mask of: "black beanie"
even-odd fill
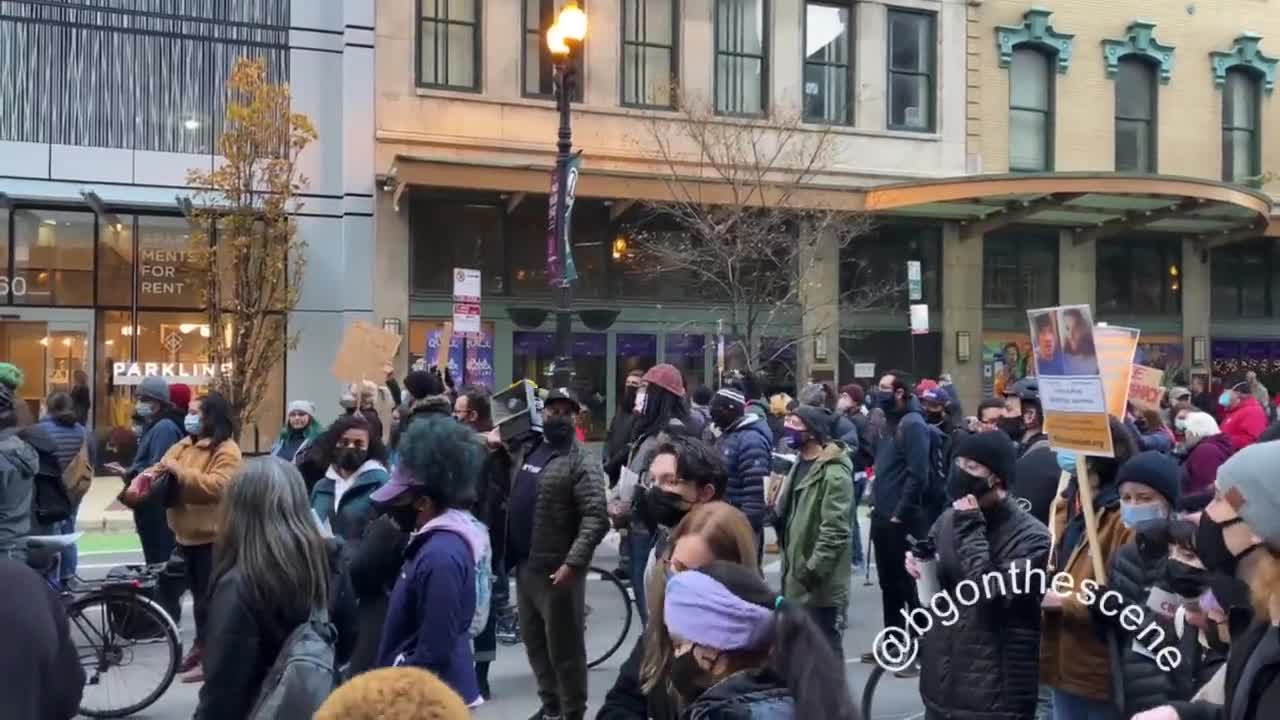
[[[815,440],[822,444],[826,444],[832,435],[832,430],[836,417],[829,411],[823,407],[800,405],[791,412],[800,419]]]
[[[1116,474],[1117,484],[1128,482],[1140,483],[1148,486],[1165,497],[1174,509],[1178,506],[1180,495],[1181,468],[1177,462],[1169,456],[1157,451],[1145,451],[1134,456],[1120,466]]]
[[[964,457],[981,464],[1002,480],[1006,489],[1012,488],[1015,483],[1016,469],[1016,459],[1015,446],[1004,432],[993,431],[971,434],[961,439],[955,453],[955,457]]]
[[[421,400],[431,396],[443,395],[445,391],[444,384],[436,374],[423,370],[416,370],[409,373],[404,380],[404,387],[414,400]]]

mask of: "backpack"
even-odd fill
[[[927,468],[924,488],[922,493],[921,504],[927,523],[926,527],[931,526],[947,505],[948,449],[949,438],[939,427],[924,423],[929,442]],[[895,443],[900,449],[902,446],[901,428],[899,425],[895,437]]]
[[[64,482],[61,466],[46,435],[33,425],[18,432],[18,436],[26,442],[36,451],[39,461],[37,472],[33,480],[33,488],[31,512],[34,525],[47,526],[67,520],[72,516],[73,504]]]
[[[76,455],[69,461],[62,475],[62,482],[74,504],[78,504],[87,493],[90,488],[94,475],[94,470],[89,461],[88,452],[88,438],[86,433],[86,438]]]
[[[492,570],[492,549],[487,547],[485,551],[475,559],[475,608],[469,630],[470,637],[474,639],[480,635],[488,624],[488,620],[494,577]],[[484,523],[469,513],[468,518],[478,531],[487,536],[488,530]]]
[[[252,711],[248,716],[249,720],[274,720],[278,718],[311,718],[334,689],[336,676],[335,655],[336,629],[329,622],[327,609],[320,608],[312,611],[310,618],[290,633],[262,684]]]

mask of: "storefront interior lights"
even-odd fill
[[[41,345],[48,346],[49,342],[49,338],[47,336],[42,338],[39,341]]]
[[[104,341],[104,345],[110,346],[114,345],[114,340],[110,339],[108,339]]]
[[[68,347],[72,345],[72,340],[69,338],[64,338],[62,342],[63,345]]]

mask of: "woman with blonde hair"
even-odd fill
[[[716,560],[738,564],[754,573],[758,571],[754,533],[745,515],[724,501],[714,501],[695,505],[673,530],[665,550],[657,560],[663,571],[653,573],[645,590],[649,600],[650,621],[631,655],[621,669],[615,685],[607,694],[604,705],[596,716],[597,720],[674,720],[680,715],[670,676],[671,641],[664,624],[663,613],[667,579],[678,572],[700,568]]]

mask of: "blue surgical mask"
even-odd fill
[[[1139,504],[1121,502],[1121,516],[1123,524],[1128,528],[1135,529],[1145,523],[1165,518],[1167,514],[1165,508],[1160,504],[1155,502]]]
[[[1219,405],[1225,408],[1229,407],[1231,403],[1232,399],[1232,395],[1231,391],[1225,391],[1219,396],[1218,401]]]
[[[199,415],[187,415],[184,419],[184,428],[189,435],[198,435],[201,429],[201,420]]]
[[[1180,418],[1175,420],[1175,427],[1178,432],[1186,432],[1186,421]]]
[[[1074,477],[1077,470],[1077,456],[1075,452],[1061,450],[1056,452],[1058,466],[1061,471],[1065,472]]]
[[[136,402],[134,409],[134,414],[138,417],[144,420],[149,419],[153,414],[154,410],[151,404],[146,402]]]

